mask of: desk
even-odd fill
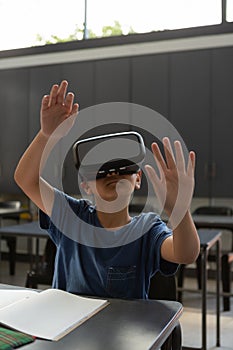
[[[38,259],[39,253],[39,238],[48,238],[48,236],[47,231],[44,230],[39,227],[39,225],[38,221],[34,221],[28,223],[9,226],[3,227],[0,228],[0,238],[1,240],[1,236],[8,237],[25,237],[30,238],[30,246],[29,248],[31,257],[30,266],[32,269],[32,262],[33,264],[32,257],[32,238],[36,238],[36,256]]]
[[[230,248],[222,252],[222,281],[223,293],[222,291],[223,299],[223,303],[224,311],[230,311],[230,297],[232,296],[231,289],[231,268],[233,261],[233,216],[207,215],[193,215],[193,219],[195,224],[197,228],[216,228],[224,230],[232,235],[232,243]]]
[[[1,208],[0,206],[0,228],[2,225],[2,219],[3,219],[5,215],[6,217],[10,215],[19,215],[25,213],[30,213],[28,209],[22,208]]]
[[[202,296],[202,345],[201,350],[207,350],[207,261],[208,251],[216,244],[216,262],[217,266],[216,271],[216,346],[219,347],[220,345],[220,282],[221,278],[220,273],[220,262],[221,240],[221,233],[219,230],[199,229],[198,233],[200,240],[200,254],[201,258],[202,284],[202,292],[201,290]],[[183,290],[190,291],[194,292],[194,290],[190,290],[181,288]],[[183,347],[183,349],[191,349],[188,347]]]
[[[108,299],[110,303],[108,306],[82,324],[73,331],[57,342],[46,341],[38,339],[33,343],[26,345],[24,349],[31,350],[61,350],[104,350],[102,349],[111,350],[156,350],[160,348],[177,324],[182,312],[182,306],[179,302],[167,301],[145,300],[130,300]],[[0,285],[0,288],[9,288],[9,286],[4,285]]]
[[[31,218],[31,215],[29,209],[24,208],[20,207],[16,207],[18,203],[20,206],[20,202],[15,201],[9,202],[0,202],[0,227],[4,226],[3,225],[3,219],[12,219],[16,221],[19,225],[20,219],[20,214],[26,213],[30,215]],[[14,275],[15,271],[15,265],[16,245],[16,238],[14,237],[9,238],[5,237],[4,237],[7,241],[7,242],[9,249],[10,272],[11,275]],[[1,240],[0,243],[1,245]]]

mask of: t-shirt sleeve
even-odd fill
[[[39,212],[39,222],[41,228],[47,230],[50,237],[56,245],[59,243],[63,230],[62,229],[62,223],[66,222],[67,211],[73,210],[78,215],[80,208],[80,201],[72,197],[68,196],[64,193],[56,189],[54,191],[54,205],[53,205],[51,217],[50,217],[41,210]]]
[[[60,240],[60,232],[56,227],[51,220],[51,218],[41,210],[39,210],[39,223],[41,228],[46,230],[48,232],[49,236],[56,245],[57,245]]]

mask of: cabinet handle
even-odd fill
[[[208,180],[209,176],[209,166],[207,162],[204,164],[204,180]]]
[[[207,180],[212,179],[216,177],[216,163],[214,162],[213,161],[210,165],[207,161],[204,166],[204,180]]]
[[[215,178],[216,176],[216,162],[212,162],[211,169],[211,175],[210,173],[211,177],[211,178]]]

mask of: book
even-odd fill
[[[10,328],[33,336],[39,338],[56,341],[60,339],[109,304],[107,300],[79,296],[62,290],[54,289],[47,289],[41,292],[30,290],[5,290],[0,290],[0,323]]]

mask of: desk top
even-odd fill
[[[182,313],[182,306],[179,302],[167,301],[145,300],[131,300],[109,299],[110,303],[107,307],[82,324],[73,331],[57,342],[46,341],[37,339],[34,343],[26,345],[27,350],[49,350],[53,349],[60,350],[74,350],[78,349],[83,350],[88,350],[92,349],[99,350],[136,350],[159,349],[177,323]],[[7,286],[0,284],[0,288],[7,288]]]
[[[48,237],[48,234],[46,230],[40,228],[38,221],[34,221],[27,223],[23,224],[19,224],[10,226],[7,226],[0,228],[0,235],[15,236],[19,236],[34,237],[41,238]]]
[[[16,214],[29,213],[29,210],[28,209],[20,208],[0,208],[0,217],[1,217],[9,215]]]
[[[198,229],[198,233],[200,241],[200,245],[202,249],[203,248],[207,250],[211,248],[221,237],[221,232],[220,230],[210,229]]]
[[[233,216],[229,216],[209,215],[193,215],[193,220],[197,228],[203,227],[210,228],[216,228],[233,230]]]

